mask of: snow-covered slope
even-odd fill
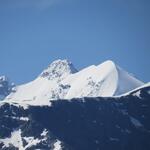
[[[136,96],[135,95],[138,97],[140,97],[140,89],[146,88],[150,87],[150,82],[149,82],[145,84],[130,91],[121,95],[115,97],[120,97],[125,96],[132,95]],[[150,90],[146,91],[149,93],[147,94],[150,94]]]
[[[69,87],[65,86],[67,85],[62,85],[61,82],[70,75],[76,72],[78,72],[77,71],[72,64],[72,63],[67,60],[56,60],[49,65],[47,69],[46,69],[34,80],[26,84],[21,85],[16,87],[16,92],[14,93],[12,93],[5,99],[8,100],[11,102],[17,102],[34,105],[47,105],[49,104],[49,100],[54,99],[64,98]]]
[[[119,95],[131,90],[142,85],[143,83],[130,75],[130,74],[126,72],[116,65],[115,64],[114,62],[110,61],[105,61],[105,62],[97,66],[94,65],[84,69],[77,73],[69,76],[66,80],[63,81],[63,83],[71,84],[71,88],[70,89],[65,97],[65,98],[69,99],[75,97],[94,97],[103,96],[105,97]]]
[[[11,102],[18,102],[33,105],[49,105],[49,100],[60,99],[69,99],[77,97],[94,97],[103,96],[105,97],[119,95],[130,91],[144,84],[135,78],[125,71],[119,67],[112,61],[107,61],[97,66],[93,65],[86,68],[78,72],[74,67],[72,63],[66,60],[56,60],[45,69],[35,80],[23,85],[18,86],[15,93],[11,93],[6,99],[6,101],[8,100]]]

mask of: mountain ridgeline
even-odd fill
[[[48,100],[67,99],[87,97],[96,97],[101,96],[105,97],[112,96],[117,96],[123,94],[143,85],[144,83],[132,76],[127,72],[122,69],[113,62],[111,61],[106,61],[99,65],[93,65],[83,69],[79,71],[77,71],[71,62],[67,60],[56,60],[49,65],[47,69],[46,69],[34,80],[28,83],[21,85],[17,86],[16,91],[7,96],[6,100],[19,103],[33,105],[50,105]]]
[[[4,96],[4,100],[0,102],[0,150],[150,150],[150,83],[145,84],[141,81],[137,79],[110,60],[98,65],[93,65],[78,71],[69,60],[56,60],[49,65],[35,80],[25,84],[16,86],[13,90],[8,90],[1,80],[0,85],[0,95],[2,92]]]

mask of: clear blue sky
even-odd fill
[[[123,68],[145,82],[150,81],[150,0],[0,0],[0,75],[6,74],[12,81],[18,84],[32,80],[52,61],[58,58],[66,58],[72,61],[75,66],[79,69],[92,64],[98,64],[108,59],[110,59],[114,61]]]

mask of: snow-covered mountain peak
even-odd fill
[[[71,62],[65,59],[63,60],[59,59],[55,61],[54,61],[49,65],[47,69],[46,69],[41,73],[40,77],[44,77],[45,79],[45,77],[49,79],[50,80],[58,79],[62,79],[66,77],[67,75],[72,74],[77,72],[77,71]]]
[[[102,63],[100,65],[113,66],[115,65],[115,62],[111,60],[107,60]]]
[[[113,70],[117,68],[117,66],[113,61],[109,60],[106,61],[98,65],[97,66],[98,69],[102,69],[100,70],[105,72],[106,70],[108,73],[113,71]]]
[[[66,60],[60,60],[60,59],[51,63],[48,68],[43,71],[40,76],[33,81],[23,85],[17,86],[16,92],[9,94],[5,99],[14,102],[20,101],[19,102],[31,105],[50,105],[50,100],[63,99],[68,99],[84,97],[97,97],[101,96],[104,97],[113,96],[117,96],[123,94],[143,85],[143,82],[140,81],[127,72],[122,69],[118,66],[112,61],[108,60],[104,62],[99,65],[92,65],[83,69],[79,71],[76,70],[70,61]]]

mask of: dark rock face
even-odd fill
[[[0,106],[0,150],[19,149],[15,146],[10,144],[7,146],[3,139],[10,138],[12,132],[20,130],[20,133],[23,147],[28,150],[36,150],[34,149],[49,150],[54,149],[54,145],[57,140],[61,141],[61,149],[68,150],[150,150],[150,87],[147,87],[140,90],[136,91],[129,95],[119,98],[95,98],[73,99],[70,101],[63,100],[53,101],[50,107],[46,106],[40,107],[38,106],[30,107],[27,109],[13,105],[7,104],[7,103]],[[38,143],[27,146],[30,143],[25,139],[28,137],[32,137],[40,141]],[[44,130],[47,132],[42,134]]]

